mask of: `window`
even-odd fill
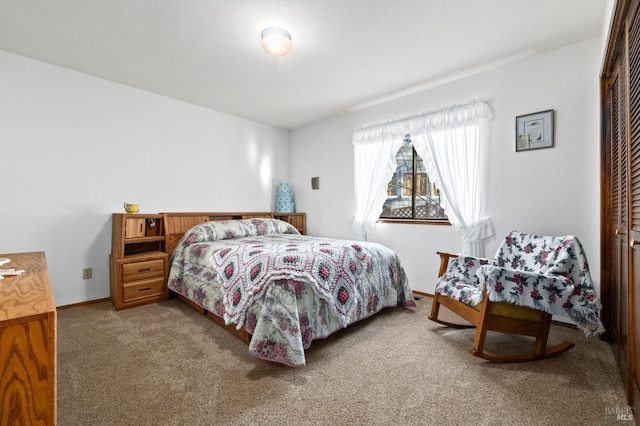
[[[490,141],[490,129],[489,122],[493,117],[493,112],[485,99],[477,99],[465,104],[460,104],[431,111],[423,114],[355,130],[353,136],[354,164],[355,214],[352,227],[357,239],[366,239],[368,231],[372,229],[377,221],[400,221],[451,224],[461,235],[463,243],[462,253],[478,257],[484,257],[483,240],[494,235],[493,223],[485,212],[487,193],[488,164]],[[411,217],[415,217],[414,212],[420,210],[421,202],[425,209],[432,207],[437,211],[440,206],[439,194],[444,205],[446,191],[447,219],[422,219],[418,217],[411,219],[399,219],[393,216],[381,217],[380,212],[388,198],[398,198],[397,190],[394,197],[388,197],[386,188],[394,172],[389,166],[394,163],[396,154],[411,130],[413,147],[420,155],[441,186],[437,189],[426,179],[424,186],[425,193],[416,195],[415,184],[411,191]],[[411,166],[412,174],[416,176],[427,171],[415,170],[412,157]],[[389,207],[387,214],[393,210]]]
[[[447,219],[443,209],[440,204],[440,192],[434,183],[430,181],[422,160],[416,152],[409,135],[407,135],[396,155],[397,168],[387,187],[387,196],[380,219],[399,219],[432,220],[442,221]]]

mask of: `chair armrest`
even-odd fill
[[[459,256],[459,254],[455,254],[444,252],[437,251],[437,253],[440,257],[440,264],[438,273],[437,277],[440,277],[446,272],[450,258],[455,258]]]
[[[489,259],[439,252],[441,259],[441,264],[440,268],[441,274],[436,281],[435,288],[435,292],[471,305],[476,305],[481,302],[482,297],[483,287],[479,285],[478,278],[475,273],[481,266],[494,263]]]

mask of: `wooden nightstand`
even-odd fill
[[[294,226],[302,235],[306,234],[306,213],[273,213],[274,218],[282,220],[287,222]]]
[[[111,300],[116,310],[167,300],[169,294],[166,285],[168,270],[169,255],[163,251],[165,242],[163,217],[159,214],[124,214],[114,213],[112,229],[112,248],[110,258],[110,270]]]

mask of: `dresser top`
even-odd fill
[[[28,253],[18,253],[0,254],[1,258],[10,258],[10,262],[0,266],[0,269],[10,269],[23,270],[26,272],[16,276],[5,276],[0,282],[0,321],[17,319],[40,314],[55,312],[55,307],[49,277],[45,254],[44,252],[32,252]]]

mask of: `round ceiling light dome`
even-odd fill
[[[263,49],[269,54],[276,57],[285,56],[291,49],[292,45],[290,33],[282,28],[276,27],[270,27],[263,30],[261,34]]]

